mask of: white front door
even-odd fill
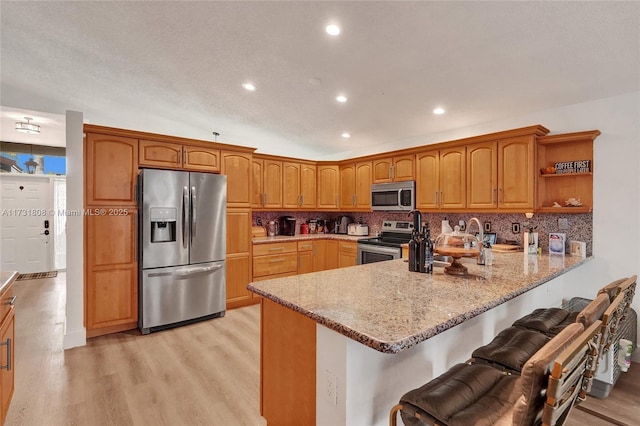
[[[3,173],[0,177],[1,194],[0,203],[0,269],[5,270],[16,270],[22,273],[45,272],[50,270],[50,241],[52,236],[53,226],[51,187],[49,177],[19,176],[9,176]],[[44,221],[49,221],[47,229]]]

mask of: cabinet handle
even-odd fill
[[[356,196],[354,193],[352,196],[352,206],[354,206],[355,208],[356,204]]]
[[[436,205],[437,207],[438,203],[438,198],[437,196],[438,192],[436,191],[434,191],[434,205]]]
[[[273,259],[269,260],[269,263],[280,263],[285,261],[285,259],[281,258],[279,259]]]
[[[284,249],[284,247],[277,247],[273,248],[269,248],[269,250],[270,252],[275,251],[283,251]]]
[[[500,203],[504,201],[503,198],[502,191],[504,190],[500,187],[498,190],[498,203]]]
[[[312,246],[310,245],[304,245],[300,247],[305,250],[308,249],[312,248]]]
[[[389,171],[390,177],[392,180],[395,176],[393,175],[395,174],[394,171],[394,166],[390,166]]]
[[[491,192],[491,205],[494,205],[495,201],[495,196],[494,198],[495,192],[495,187],[492,187]]]
[[[303,206],[304,204],[304,194],[301,194],[300,197],[300,206]]]
[[[335,206],[337,207],[339,204],[339,197],[337,194],[335,197]]]
[[[4,303],[6,304],[4,305],[14,306],[17,296],[13,295],[15,296],[10,297],[8,301]]]
[[[1,343],[0,342],[0,346],[7,346],[7,364],[5,365],[0,366],[0,369],[5,369],[9,371],[12,369],[11,348],[12,343],[11,338],[7,338],[7,340]]]
[[[178,153],[178,155],[177,164],[180,165],[182,160],[182,149],[180,149]]]
[[[264,205],[265,207],[268,203],[268,193],[264,193]]]
[[[134,218],[134,236],[135,234],[134,241],[134,258],[136,263],[139,261],[138,256],[138,237],[139,233],[138,226],[138,213]]]
[[[185,147],[184,150],[184,164],[188,164],[189,163],[188,158],[188,148]]]
[[[442,207],[444,203],[444,194],[441,190],[440,195],[440,206]]]

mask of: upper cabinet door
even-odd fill
[[[415,179],[414,164],[414,155],[406,155],[402,156],[397,156],[393,158],[393,168],[392,173],[393,181],[410,181]]]
[[[283,165],[281,161],[264,160],[264,176],[263,180],[264,196],[264,202],[263,204],[265,208],[282,208],[282,187]]]
[[[355,206],[355,191],[356,185],[355,164],[350,164],[346,165],[341,165],[339,169],[340,177],[340,201],[339,205],[341,209],[353,209]]]
[[[466,151],[464,146],[440,150],[440,196],[439,200],[441,209],[458,209],[465,208],[466,204]]]
[[[284,208],[297,209],[300,204],[300,178],[301,172],[299,163],[293,163],[285,162],[283,165],[283,198],[282,207]]]
[[[356,163],[355,176],[355,205],[358,210],[371,210],[371,195],[372,173],[372,162],[362,162],[360,163]]]
[[[337,165],[320,165],[318,168],[318,191],[317,208],[334,209],[338,208],[339,200],[339,169]]]
[[[227,175],[227,207],[250,207],[251,199],[251,175],[252,169],[251,158],[251,154],[222,151],[222,174]]]
[[[145,166],[169,168],[173,169],[182,167],[182,145],[176,144],[144,140],[139,140],[139,163],[141,166]]]
[[[491,141],[467,146],[467,208],[472,209],[491,209],[497,207],[497,142]]]
[[[316,207],[317,191],[317,169],[315,165],[303,164],[301,166],[300,186],[301,196],[301,203],[300,207],[304,209],[311,209]]]
[[[138,170],[138,140],[124,137],[87,133],[85,142],[86,152],[85,177],[86,205],[105,205],[136,206],[135,192]]]
[[[534,179],[536,175],[534,163],[534,140],[532,136],[521,136],[502,140],[498,142],[498,207],[506,209],[517,209],[530,208],[533,212],[534,202]]]
[[[385,183],[393,181],[392,173],[392,169],[393,163],[391,158],[384,158],[384,159],[373,160],[373,183]]]
[[[263,182],[264,168],[264,160],[255,158],[253,158],[251,162],[251,189],[250,187],[251,194],[250,199],[251,203],[251,207],[256,208],[263,208],[265,200],[264,199],[264,186]]]
[[[220,150],[194,146],[185,145],[183,148],[183,167],[185,170],[189,170],[211,172],[220,172]]]
[[[440,194],[439,183],[439,150],[435,150],[416,154],[416,208],[421,210],[430,209],[439,209],[439,198]]]

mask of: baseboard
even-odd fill
[[[86,345],[86,330],[84,326],[82,328],[73,332],[68,332],[68,331],[64,334],[63,343],[63,349],[70,349],[75,347],[84,346]]]

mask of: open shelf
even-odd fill
[[[569,214],[588,213],[593,210],[593,141],[601,133],[597,130],[557,135],[544,136],[537,138],[537,168],[545,168],[560,163],[584,161],[589,161],[590,172],[539,174],[537,181],[536,212]],[[566,200],[572,198],[578,199],[584,204],[579,207],[568,207],[564,206]],[[555,201],[563,207],[552,207]]]

